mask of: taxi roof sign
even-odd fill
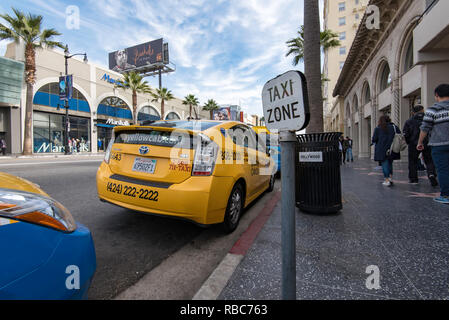
[[[290,131],[298,131],[306,128],[309,122],[310,118],[306,78],[300,71],[291,70],[267,82],[264,86],[262,92],[262,101],[265,120],[266,125],[269,130]]]

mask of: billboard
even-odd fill
[[[121,50],[109,53],[109,69],[118,72],[122,72],[129,71],[157,63],[163,63],[163,38],[135,46]]]
[[[240,111],[240,106],[234,105],[231,105],[227,106],[223,106],[213,111],[213,119],[216,120],[226,120],[239,121],[243,122],[243,112]]]

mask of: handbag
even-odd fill
[[[395,134],[390,150],[395,153],[399,153],[407,148],[407,144],[403,135],[397,131],[397,129],[396,125],[393,124],[395,130]]]

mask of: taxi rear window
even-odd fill
[[[157,121],[150,124],[150,126],[165,127],[183,129],[195,131],[203,131],[215,126],[221,124],[220,122],[216,122],[190,121],[186,121],[181,120],[177,121]]]
[[[184,148],[188,148],[192,149],[196,147],[196,139],[191,135],[187,133],[155,130],[133,130],[131,131],[121,131],[117,133],[116,132],[115,143],[130,144],[140,144],[161,146],[170,147]]]

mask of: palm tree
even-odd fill
[[[210,111],[210,118],[212,121],[213,117],[213,111],[219,109],[219,107],[216,101],[212,99],[209,99],[203,107],[203,110],[207,110]]]
[[[287,56],[294,55],[293,61],[292,63],[295,67],[299,62],[304,60],[304,26],[303,24],[298,32],[298,37],[289,40],[285,43],[288,45],[289,50],[286,55]],[[340,46],[340,42],[338,39],[338,34],[328,29],[320,32],[320,44],[323,51],[327,50],[334,47]]]
[[[307,130],[308,133],[312,133],[323,132],[323,107],[321,67],[321,39],[319,13],[319,0],[304,0],[304,67],[307,84],[309,100],[309,104],[311,117]]]
[[[153,95],[153,99],[152,101],[158,102],[160,99],[161,103],[161,118],[163,121],[164,117],[164,102],[167,101],[174,99],[174,97],[170,90],[169,90],[166,88],[159,88],[161,89],[156,89],[156,93],[152,92],[151,93],[152,97]]]
[[[62,35],[53,28],[41,30],[43,17],[40,15],[26,14],[12,7],[15,17],[8,14],[0,14],[0,17],[6,21],[9,26],[6,26],[0,23],[0,40],[12,40],[17,43],[23,41],[25,48],[25,80],[27,89],[26,96],[25,131],[23,154],[28,155],[32,154],[32,136],[31,138],[32,127],[33,105],[32,106],[33,96],[33,88],[36,81],[36,64],[35,59],[36,49],[44,46],[50,48],[56,47],[65,48],[63,44],[59,42],[52,41],[52,37]]]
[[[132,91],[132,96],[133,118],[133,123],[137,125],[137,93],[150,93],[150,87],[147,81],[143,81],[143,76],[133,71],[123,75],[123,79],[117,81],[114,88],[120,87],[124,89],[124,90],[129,89]]]
[[[185,105],[189,105],[189,116],[191,119],[192,115],[192,106],[196,108],[199,104],[199,100],[192,94],[188,94],[184,99],[182,103]],[[196,109],[194,109],[195,113],[195,117],[197,120],[198,116]]]

